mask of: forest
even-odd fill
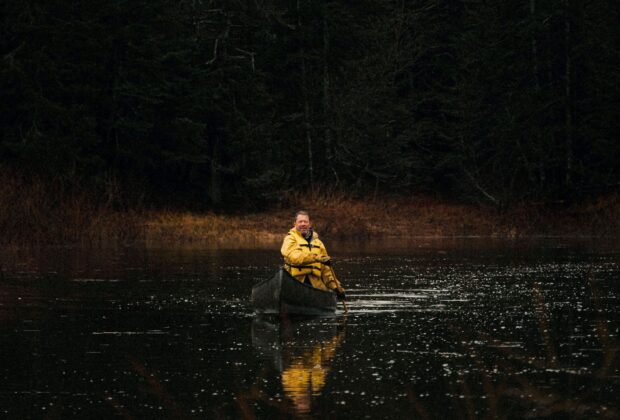
[[[81,190],[120,209],[136,205],[208,211],[260,210],[278,204],[284,196],[315,191],[344,191],[361,199],[422,194],[450,202],[488,205],[502,209],[524,203],[552,205],[617,194],[619,186],[620,128],[620,18],[616,1],[536,0],[508,0],[503,2],[440,0],[116,0],[109,2],[86,0],[4,0],[2,6],[0,46],[1,100],[0,170],[11,177],[42,180],[60,191]]]

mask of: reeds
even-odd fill
[[[38,179],[27,179],[16,174],[0,171],[0,243],[21,245],[62,244],[98,245],[143,243],[149,246],[199,245],[258,246],[271,245],[280,241],[282,236],[293,224],[294,213],[300,209],[308,210],[319,233],[325,237],[342,239],[368,237],[449,237],[482,236],[506,238],[534,236],[610,236],[620,234],[620,197],[613,195],[566,208],[551,208],[547,206],[521,205],[502,212],[490,207],[447,203],[439,200],[421,196],[395,197],[358,197],[341,190],[327,189],[286,194],[281,206],[265,212],[228,215],[168,210],[147,210],[138,205],[126,206],[121,211],[115,208],[108,197],[98,197],[76,188],[71,189]]]
[[[240,216],[228,216],[209,213],[200,213],[165,211],[151,211],[143,213],[143,235],[147,245],[154,246],[167,245],[216,244],[225,244],[229,246],[237,245],[241,247],[250,246],[257,246],[279,242],[286,227],[282,224],[282,220],[269,214],[251,214]]]
[[[102,244],[134,241],[139,236],[141,219],[137,211],[116,211],[109,205],[95,199],[82,191],[66,188],[59,184],[20,176],[13,173],[0,172],[0,244],[27,245],[72,244]]]

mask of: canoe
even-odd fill
[[[271,314],[283,314],[313,316],[320,316],[333,315],[336,310],[337,300],[334,292],[317,289],[311,286],[302,283],[296,280],[284,269],[280,268],[272,278],[256,284],[252,289],[252,294],[251,301],[254,308],[257,313]]]

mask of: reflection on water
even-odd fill
[[[286,396],[292,403],[295,411],[299,414],[307,414],[312,410],[312,400],[321,395],[331,367],[332,361],[345,334],[346,319],[337,320],[315,319],[274,318],[258,317],[252,322],[252,342],[254,347],[263,359],[270,360],[280,375],[283,391]]]
[[[124,249],[93,251],[76,249],[0,250],[0,417],[7,418],[300,418],[620,418],[620,249],[595,242],[523,242],[464,241],[338,245],[331,244],[337,271],[346,286],[350,309],[346,319],[340,311],[335,318],[308,320],[279,320],[256,318],[248,302],[252,285],[270,276],[280,262],[279,250]]]

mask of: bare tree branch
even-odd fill
[[[499,205],[499,201],[484,189],[478,182],[475,178],[468,170],[463,167],[463,169],[464,173],[468,176],[475,188],[479,191],[487,198],[494,203],[494,204]]]
[[[213,58],[205,63],[207,64],[208,65],[209,65],[215,62],[217,58],[217,51],[220,38],[218,36],[215,41],[213,51]]]

